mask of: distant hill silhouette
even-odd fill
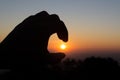
[[[66,77],[74,79],[85,79],[89,80],[93,79],[91,80],[107,79],[117,80],[120,79],[120,66],[117,61],[116,61],[111,58],[106,58],[96,57],[92,56],[94,57],[89,57],[87,58],[83,61],[80,60],[76,61],[72,59],[66,59],[64,62],[64,69],[66,73],[67,76]]]

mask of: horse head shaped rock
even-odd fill
[[[37,57],[39,55],[47,55],[45,54],[49,55],[49,51],[47,49],[49,38],[52,34],[57,33],[59,39],[64,40],[62,41],[67,42],[68,40],[68,32],[66,27],[63,21],[60,20],[59,16],[55,14],[50,15],[45,11],[41,11],[43,12],[38,13],[35,15],[33,15],[27,18],[21,23],[17,26],[15,28],[5,39],[1,42],[0,47],[3,52],[6,51],[17,54],[18,53],[34,53],[31,55],[33,55],[37,53]],[[61,59],[62,58],[66,55],[62,55]]]

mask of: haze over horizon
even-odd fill
[[[60,41],[56,35],[57,34],[52,35],[50,38],[48,49],[51,51],[56,52],[64,52],[69,55],[69,54],[78,53],[84,51],[97,51],[101,50],[112,51],[120,51],[120,0],[68,0],[70,1],[66,0],[0,0],[0,25],[0,42],[14,29],[16,25],[17,25],[21,22],[26,18],[31,15],[33,15],[39,12],[44,10],[51,14],[58,14],[60,18],[65,24],[69,32],[69,41],[66,43],[65,43],[67,46],[66,50],[61,50],[59,46],[63,43],[61,40]]]

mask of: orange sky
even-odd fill
[[[81,38],[82,39],[77,41],[77,38],[76,40],[72,40],[71,37],[67,43],[62,42],[64,41],[59,40],[56,34],[55,34],[51,36],[49,42],[48,46],[48,50],[51,52],[63,52],[67,54],[68,54],[75,51],[76,52],[77,51],[92,50],[120,50],[120,46],[119,41],[114,42],[111,40],[106,40],[102,41],[97,39],[93,40],[88,39],[84,39],[84,40]],[[61,50],[60,47],[60,46],[62,43],[66,44],[67,48],[65,50]]]

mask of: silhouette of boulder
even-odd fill
[[[60,20],[59,16],[55,14],[51,14],[51,15],[46,12],[47,11],[43,11],[39,13],[38,13],[27,18],[21,23],[14,28],[10,33],[0,44],[0,59],[1,65],[7,63],[12,65],[13,64],[29,64],[37,62],[50,63],[60,62],[65,56],[65,54],[61,53],[56,54],[52,55],[54,54],[48,54],[51,53],[47,50],[48,42],[49,38],[52,34],[57,33],[59,39],[60,39],[66,42],[68,41],[68,32],[66,27],[63,21]],[[44,61],[41,61],[42,60]],[[49,61],[50,60],[52,61]],[[57,61],[54,61],[55,60]]]

